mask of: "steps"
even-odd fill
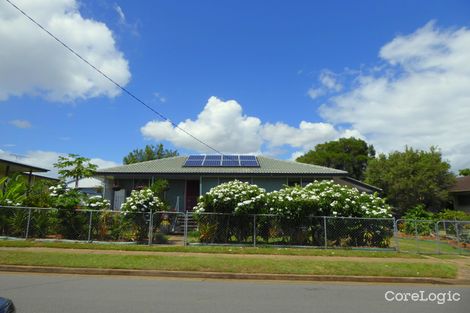
[[[181,214],[182,215],[177,215],[177,216],[172,226],[172,233],[177,234],[184,234],[184,230],[185,216]],[[189,232],[197,230],[197,222],[196,222],[191,214],[188,214],[188,224],[187,228],[188,232]]]

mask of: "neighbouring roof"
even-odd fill
[[[456,182],[456,184],[452,187],[450,188],[450,192],[470,192],[470,176],[464,176],[462,177],[457,177]]]
[[[263,174],[270,175],[280,174],[283,175],[313,175],[346,176],[347,172],[326,167],[283,160],[275,159],[263,156],[257,156],[260,167],[183,167],[188,156],[176,156],[178,157],[167,158],[125,165],[103,169],[99,169],[95,174],[100,175],[127,174],[208,174],[216,174],[263,175]]]
[[[86,188],[98,188],[103,186],[103,182],[100,180],[99,179],[90,177],[91,178],[84,178],[80,179],[78,183],[78,187],[79,189]],[[72,181],[67,182],[67,186],[71,188],[75,188],[75,180],[70,180]]]
[[[49,176],[47,176],[43,174],[32,174],[32,176],[38,179],[48,180],[58,182],[60,181],[60,179],[55,177]],[[24,174],[22,175],[29,176],[29,173],[25,173],[27,172],[21,174]]]
[[[37,172],[47,172],[50,170],[43,168],[42,168],[35,166],[18,162],[0,158],[0,173],[3,174],[6,172],[6,168],[9,167],[9,173],[24,172],[30,172],[28,171]]]
[[[349,177],[342,177],[344,178],[340,178],[344,181],[350,182],[351,184],[362,187],[362,188],[367,189],[371,191],[377,192],[381,192],[383,191],[382,189],[372,185],[366,183],[356,179]]]

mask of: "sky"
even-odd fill
[[[351,136],[364,139],[382,153],[404,150],[405,146],[426,150],[436,145],[455,171],[470,166],[470,1],[205,1],[10,0],[104,73],[177,125],[217,150],[226,153],[263,154],[282,159],[293,159],[323,142]],[[0,157],[50,168],[60,154],[74,153],[88,157],[102,168],[121,164],[123,157],[133,149],[160,143],[183,154],[213,152],[149,110],[98,74],[23,16],[4,0],[0,0]]]

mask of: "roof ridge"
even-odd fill
[[[169,157],[157,159],[144,161],[132,163],[130,164],[121,164],[117,166],[109,167],[105,168],[101,168],[97,171],[104,170],[105,170],[117,168],[125,166],[132,166],[136,164],[141,164],[153,162],[157,161],[174,159],[186,157],[187,159],[187,156],[178,155],[178,156]]]

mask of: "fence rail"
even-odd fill
[[[66,239],[87,242],[133,243],[191,245],[230,245],[292,247],[308,247],[330,249],[340,248],[349,249],[376,249],[428,254],[470,254],[470,221],[438,221],[383,218],[336,217],[326,216],[312,216],[297,219],[268,214],[250,215],[240,215],[220,213],[206,213],[154,211],[135,213],[105,210],[63,210],[55,208],[47,208],[0,206],[0,237],[4,239],[16,238],[61,240]]]

